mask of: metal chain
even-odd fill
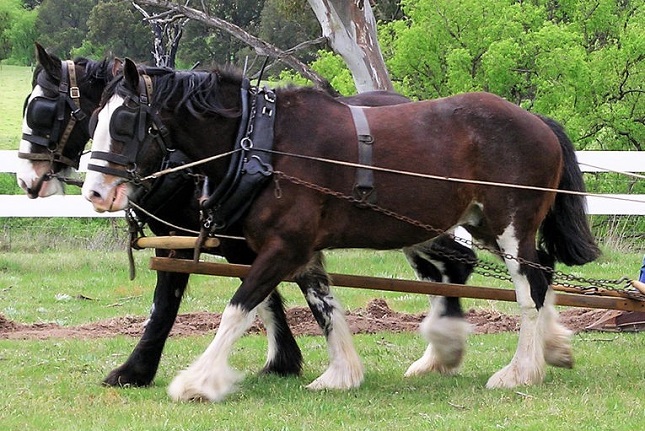
[[[465,245],[489,252],[506,260],[513,260],[525,265],[553,274],[555,280],[567,280],[559,283],[563,286],[577,289],[585,293],[592,293],[602,289],[632,293],[624,288],[630,280],[626,277],[612,280],[608,279],[597,280],[564,273],[545,266],[475,242],[471,240],[457,237],[453,234],[372,203],[367,203],[351,196],[307,181],[287,174],[281,171],[275,171],[274,181],[276,189],[276,196],[282,195],[282,191],[279,184],[279,179],[284,179],[294,184],[303,186],[321,193],[327,195],[348,201],[361,207],[367,208],[417,227],[437,235],[444,234],[448,235],[453,239]],[[512,281],[505,266],[483,261],[477,258],[473,258],[451,249],[435,250],[438,255],[467,264],[473,264],[479,274],[507,281]],[[585,284],[579,284],[569,283],[573,281]],[[620,289],[615,285],[621,285]]]

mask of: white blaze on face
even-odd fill
[[[16,176],[18,184],[23,190],[27,191],[34,188],[41,177],[51,169],[51,164],[46,161],[33,161],[26,159],[18,158],[16,172]],[[39,196],[43,197],[55,194],[63,194],[63,185],[57,180],[51,180],[44,183],[40,191]],[[19,149],[20,153],[32,153],[32,143],[21,138]],[[37,84],[33,89],[28,99],[28,105],[34,98],[44,96],[44,90]],[[26,108],[23,115],[22,128],[22,133],[26,135],[32,134],[33,130],[28,126],[26,118]]]
[[[94,205],[95,210],[100,212],[107,211],[115,211],[123,209],[127,206],[127,194],[123,191],[127,184],[122,184],[122,178],[117,177],[90,170],[87,173],[82,189],[82,195]],[[115,110],[124,103],[124,99],[120,96],[114,95],[99,112],[98,119],[92,142],[91,151],[109,152],[111,147],[111,138],[109,130],[110,120]],[[88,163],[100,166],[108,166],[108,161],[92,158]]]

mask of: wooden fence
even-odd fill
[[[122,217],[124,212],[106,213],[98,213],[93,210],[91,205],[79,195],[53,196],[43,199],[29,199],[23,194],[18,195],[0,195],[0,217]],[[582,172],[617,172],[640,173],[645,172],[645,152],[609,151],[578,151],[577,156]],[[606,194],[601,196],[588,196],[587,201],[589,214],[600,215],[645,215],[645,194]],[[17,151],[2,150],[0,154],[0,173],[15,173],[17,157]],[[81,162],[80,171],[85,172],[89,156],[85,155]],[[641,182],[645,180],[637,177],[635,181]]]

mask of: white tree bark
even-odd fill
[[[328,38],[333,49],[341,55],[351,72],[357,89],[359,93],[374,90],[394,90],[382,56],[377,37],[376,22],[370,5],[369,0],[308,0],[308,1],[321,25],[324,36]]]

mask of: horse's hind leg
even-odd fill
[[[420,326],[420,331],[429,344],[423,356],[412,364],[406,372],[404,376],[412,376],[434,371],[446,374],[452,374],[456,373],[462,362],[465,351],[466,338],[469,332],[469,326],[465,320],[459,298],[455,297],[431,297],[431,310]],[[404,249],[406,256],[420,279],[424,280],[465,284],[474,267],[475,256],[473,251],[444,235],[431,243],[427,243]]]
[[[258,314],[266,329],[268,342],[267,360],[261,372],[269,374],[275,374],[283,376],[294,375],[300,375],[302,368],[302,354],[287,323],[283,300],[276,289],[258,308]]]
[[[555,293],[550,287],[547,291],[543,308],[544,330],[544,351],[546,363],[553,366],[567,368],[572,368],[574,363],[571,344],[571,340],[573,332],[560,323],[558,313],[554,306],[555,298]],[[541,265],[552,270],[555,263],[553,258],[544,251],[538,250],[539,261]],[[548,271],[545,275],[549,286],[552,282],[552,274]]]
[[[310,389],[346,389],[358,387],[363,379],[363,366],[353,344],[351,333],[347,324],[343,310],[332,294],[329,285],[329,278],[324,268],[322,253],[316,253],[308,265],[296,275],[295,280],[302,291],[313,314],[327,341],[330,360],[330,365],[324,373],[307,386]]]
[[[564,367],[570,360],[570,333],[557,322],[557,315],[553,303],[553,295],[549,291],[549,281],[543,270],[525,263],[520,264],[517,259],[506,257],[505,261],[515,286],[517,301],[520,307],[521,317],[519,338],[517,350],[510,363],[491,377],[486,384],[488,388],[511,387],[540,383],[544,379],[546,361]],[[538,254],[534,247],[535,241],[533,235],[526,235],[522,238],[518,238],[511,224],[498,239],[499,248],[507,255],[517,256],[531,262],[539,262]]]

